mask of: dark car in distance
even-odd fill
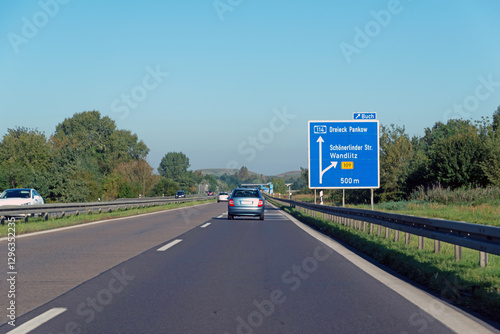
[[[175,198],[185,198],[186,196],[185,192],[183,191],[177,191],[176,196],[175,194]]]

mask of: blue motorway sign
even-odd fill
[[[327,189],[332,188],[379,188],[380,184],[379,169],[379,122],[375,120],[361,120],[357,121],[308,121],[309,181],[309,188]]]
[[[376,112],[354,112],[353,115],[353,119],[356,120],[375,120],[377,119],[377,115]]]

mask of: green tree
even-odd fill
[[[180,188],[179,184],[176,182],[172,180],[168,179],[164,177],[161,177],[158,183],[154,185],[151,191],[150,192],[150,196],[173,196]]]
[[[485,141],[485,150],[486,148],[485,158],[481,165],[481,167],[489,182],[494,185],[500,187],[500,105],[493,115],[493,120],[491,126],[488,128],[492,129],[488,133],[487,139]]]
[[[78,154],[78,151],[74,148],[75,143],[71,142],[68,138],[56,139],[58,138],[51,138],[52,151],[51,162],[47,175],[48,193],[48,197],[50,201],[67,202],[82,202],[96,200],[100,195],[101,190],[94,174],[97,169],[96,163],[94,168],[88,168],[91,164],[88,156]]]
[[[481,166],[482,170],[488,179],[490,183],[500,188],[500,133],[492,137],[490,137],[485,141],[486,156]]]
[[[206,174],[204,178],[209,185],[209,190],[216,192],[218,188],[218,181],[215,176],[211,174]]]
[[[17,127],[14,129],[8,129],[8,132],[0,143],[0,168],[2,172],[0,177],[5,187],[26,187],[30,185],[36,186],[36,181],[40,182],[46,174],[50,164],[50,146],[44,134],[35,129],[30,129],[23,127]],[[42,191],[40,191],[42,196],[47,195]]]
[[[489,181],[481,168],[481,164],[484,160],[486,151],[485,142],[486,138],[479,135],[477,128],[468,121],[458,120],[450,120],[446,125],[438,124],[434,130],[435,134],[431,134],[428,149],[429,165],[432,177],[442,185],[453,189],[466,186],[485,186]]]
[[[493,116],[493,121],[492,128],[494,132],[498,133],[500,130],[500,105],[494,113]]]
[[[247,167],[246,166],[242,166],[238,172],[238,178],[241,182],[245,182],[249,180],[250,179],[250,175]]]
[[[187,181],[185,180],[190,177],[186,176],[188,168],[190,167],[189,159],[184,153],[180,152],[168,152],[162,159],[158,168],[159,175],[166,178],[171,179],[179,183],[182,183],[181,180]]]
[[[382,201],[397,200],[402,200],[405,196],[405,182],[406,178],[409,174],[409,166],[414,155],[413,144],[409,137],[405,132],[405,128],[393,124],[389,127],[381,126],[380,147],[380,178],[381,186],[377,193]]]
[[[285,184],[285,181],[281,178],[272,178],[270,182],[274,183],[273,184],[273,190],[275,194],[278,193],[282,194],[283,195],[288,193],[288,188]]]

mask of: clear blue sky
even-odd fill
[[[252,171],[269,175],[307,167],[307,120],[350,120],[353,112],[376,112],[381,124],[405,126],[407,134],[422,136],[425,128],[450,118],[479,119],[483,116],[491,116],[500,103],[500,4],[498,0],[470,1],[409,1],[254,1],[244,0],[142,1],[52,0],[30,1],[5,0],[0,3],[0,135],[17,126],[37,128],[50,136],[60,122],[78,112],[97,110],[115,120],[118,128],[131,130],[152,149],[147,159],[155,169],[164,155],[170,151],[183,152],[190,158],[191,169],[247,166]]]

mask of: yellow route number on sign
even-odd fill
[[[353,169],[353,167],[354,163],[351,161],[343,161],[341,165],[341,168],[344,169]]]

